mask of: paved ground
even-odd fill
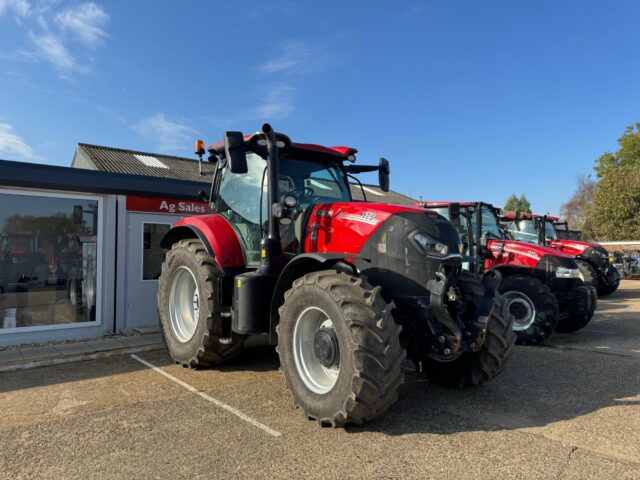
[[[557,335],[547,347],[518,348],[507,370],[498,379],[476,390],[453,391],[434,386],[413,375],[402,388],[400,401],[381,420],[342,430],[321,429],[294,410],[277,369],[277,359],[272,349],[255,347],[224,368],[194,372],[175,366],[164,352],[147,352],[138,355],[184,384],[179,384],[128,356],[0,374],[0,478],[182,478],[275,477],[464,478],[640,478],[640,282],[625,281],[620,291],[601,303],[596,320],[582,331],[572,335]],[[277,437],[245,420],[253,420],[282,435]],[[225,407],[235,408],[250,418],[242,419]]]

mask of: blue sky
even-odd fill
[[[313,2],[236,0],[211,2],[126,1],[94,2],[55,0],[0,0],[0,158],[69,165],[78,141],[192,157],[193,139],[203,137],[208,144],[221,139],[223,130],[255,131],[265,119],[297,141],[357,147],[359,163],[376,162],[380,155],[391,160],[393,189],[429,200],[485,200],[501,205],[510,193],[526,193],[537,211],[555,213],[574,190],[576,175],[591,173],[593,162],[603,151],[616,149],[616,140],[626,125],[640,120],[639,3],[634,1],[495,1]]]

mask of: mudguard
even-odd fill
[[[197,238],[202,241],[208,253],[213,256],[219,268],[223,271],[245,267],[245,260],[242,248],[236,232],[227,220],[219,214],[213,214],[201,216],[188,217],[177,222],[173,227],[161,240],[160,247],[170,249],[173,244],[183,239],[192,238]]]
[[[312,252],[299,255],[288,262],[280,274],[276,283],[272,299],[270,321],[270,344],[277,344],[277,337],[275,328],[279,320],[278,311],[279,307],[283,304],[285,292],[290,289],[295,279],[314,271],[330,269],[338,263],[350,273],[357,275],[358,273],[357,268],[348,260],[355,259],[368,261],[367,259],[357,254],[326,252]]]

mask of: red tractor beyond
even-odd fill
[[[507,239],[499,223],[499,209],[482,202],[470,203],[426,202],[423,206],[449,219],[458,226],[463,244],[462,249],[470,255],[467,259],[470,270],[479,272],[498,271],[503,275],[499,291],[506,299],[509,310],[515,317],[514,328],[519,344],[536,344],[547,338],[553,331],[572,332],[583,327],[591,320],[597,303],[595,290],[580,280],[578,266],[573,258],[548,247]]]
[[[555,225],[560,225],[557,217],[524,213],[502,215],[502,221],[511,237],[520,240],[550,247],[575,258],[580,270],[581,277],[586,283],[595,287],[599,296],[607,296],[616,291],[620,282],[620,275],[617,269],[610,263],[608,251],[599,244],[564,238],[563,239]]]
[[[265,124],[260,132],[245,137],[239,132],[225,132],[224,142],[209,147],[209,161],[216,164],[209,199],[213,214],[187,218],[177,223],[163,239],[161,245],[168,250],[159,281],[158,306],[164,337],[173,360],[191,368],[223,362],[239,352],[249,335],[267,335],[278,350],[283,376],[296,404],[310,417],[326,427],[364,422],[385,412],[394,402],[403,377],[400,365],[406,356],[415,361],[432,381],[457,387],[480,384],[500,373],[511,353],[515,339],[506,307],[497,291],[500,274],[478,275],[462,271],[458,233],[448,221],[421,208],[352,201],[347,175],[378,170],[381,189],[388,191],[389,165],[383,158],[377,166],[354,165],[356,149],[296,143]],[[197,143],[196,154],[204,154],[204,144]]]

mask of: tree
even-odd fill
[[[603,241],[633,240],[640,239],[640,165],[624,165],[607,169],[606,173],[598,183],[593,196],[593,205],[588,211],[587,219],[596,239]]]
[[[518,197],[513,193],[507,200],[504,205],[503,210],[506,212],[514,213],[516,212],[527,213],[531,213],[531,205],[529,201],[523,193]]]
[[[597,177],[602,178],[613,168],[621,166],[640,166],[640,121],[634,125],[626,127],[625,131],[622,136],[617,140],[620,147],[615,153],[606,152],[597,159],[595,168]]]
[[[561,217],[568,222],[569,228],[577,230],[582,230],[591,233],[591,228],[587,221],[588,217],[588,211],[592,205],[594,192],[596,188],[596,182],[589,176],[582,176],[577,177],[577,189],[569,200],[561,206],[560,213]]]

